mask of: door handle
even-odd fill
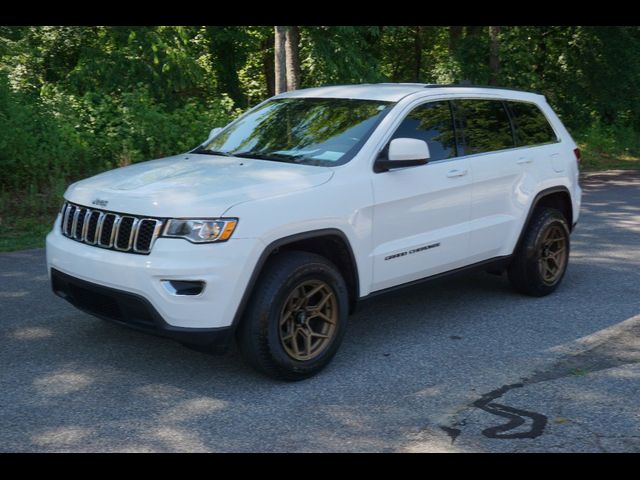
[[[465,169],[455,169],[451,170],[445,175],[450,178],[459,177],[463,176],[467,174],[467,170]]]
[[[519,164],[525,164],[532,163],[532,158],[528,157],[520,157],[517,161],[516,163]]]

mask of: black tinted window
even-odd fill
[[[524,146],[556,142],[557,138],[554,132],[543,113],[535,104],[520,102],[508,102],[514,122],[516,133],[517,146]]]
[[[463,126],[465,155],[501,150],[514,147],[514,140],[509,118],[502,102],[493,100],[459,100],[454,102],[457,107],[457,114]]]
[[[450,106],[448,101],[427,103],[414,109],[403,121],[394,134],[392,138],[413,138],[426,141],[429,147],[431,160],[439,160],[454,157],[456,154],[455,136],[453,126]]]

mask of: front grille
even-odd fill
[[[63,205],[61,228],[63,235],[69,238],[89,245],[116,250],[129,253],[144,254],[149,254],[155,240],[159,236],[163,223],[162,219],[134,216],[84,207],[67,202]]]

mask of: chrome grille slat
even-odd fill
[[[106,215],[104,212],[100,212],[100,215],[96,229],[95,245],[99,245],[100,239],[101,238],[103,225]]]
[[[90,210],[88,217],[87,224],[87,229],[85,237],[84,242],[91,245],[95,245],[97,242],[98,236],[98,228],[100,220],[104,214],[101,212],[94,210]],[[92,223],[92,219],[96,218],[95,225],[93,229],[93,234],[91,238],[89,238],[90,231]]]
[[[118,229],[116,235],[115,233],[114,247],[118,250],[122,251],[126,251],[130,249],[131,245],[132,235],[134,233],[134,229],[137,222],[135,217],[127,216],[122,216],[118,223]],[[128,235],[128,238],[125,238],[127,246],[125,247],[119,247],[123,243],[120,237],[124,235],[120,230],[123,225],[124,220],[125,221],[129,219],[132,219],[131,229]]]
[[[133,244],[133,248],[134,252],[140,252],[137,248],[138,238],[140,233],[140,229],[142,226],[142,222],[149,219],[139,219],[139,221],[134,235]]]
[[[64,229],[65,233],[67,236],[71,236],[72,229],[71,228],[73,221],[74,215],[76,208],[74,205],[69,205],[69,206],[66,213],[66,220],[64,224]]]
[[[117,249],[117,247],[115,247],[115,244],[118,234],[120,223],[122,219],[122,216],[115,214],[115,218],[111,232],[110,245],[111,246]]]
[[[160,234],[164,221],[160,219],[121,214],[80,206],[65,201],[62,211],[61,231],[64,236],[74,240],[88,245],[130,253],[143,254],[149,254],[155,241]],[[106,239],[103,243],[103,235]]]
[[[87,233],[89,225],[89,221],[93,210],[87,209],[86,208],[83,224],[82,226],[81,241],[86,242],[87,242]]]
[[[102,225],[101,234],[98,240],[98,245],[102,247],[110,248],[112,246],[113,232],[114,225],[115,223],[116,215],[112,213],[105,213],[105,217]],[[103,242],[103,237],[106,237],[107,242]]]
[[[134,219],[133,223],[131,227],[131,231],[129,236],[129,240],[127,250],[131,249],[133,245],[133,241],[137,234],[138,225],[140,221],[138,218],[134,218]]]
[[[72,205],[67,203],[68,204],[65,204],[62,226],[63,233],[66,235],[68,232],[68,222],[70,213],[72,209]]]
[[[138,253],[146,253],[150,251],[156,238],[159,236],[161,227],[163,223],[161,220],[149,218],[143,218],[138,225],[136,234],[133,245],[134,251]],[[151,232],[151,236],[148,242],[148,246],[144,248],[140,248],[140,234],[143,230],[144,226],[150,223],[154,223]],[[148,232],[145,234],[148,235]]]
[[[72,231],[74,239],[76,239],[80,241],[84,241],[84,227],[86,218],[86,214],[88,209],[84,208],[77,208],[74,217],[74,227]]]
[[[73,220],[72,225],[70,231],[70,235],[72,238],[76,239],[76,231],[79,215],[79,214],[81,210],[80,208],[76,207],[74,212],[73,215]]]

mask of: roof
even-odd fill
[[[341,85],[303,89],[284,93],[278,97],[304,97],[327,98],[345,98],[375,100],[395,102],[409,94],[424,90],[425,84],[382,84],[375,84]]]
[[[433,95],[453,93],[484,94],[490,94],[496,96],[505,96],[513,98],[525,98],[539,95],[532,92],[527,92],[497,87],[454,85],[445,85],[414,83],[379,83],[375,84],[339,85],[304,89],[282,93],[277,97],[344,98],[396,102],[408,95],[420,92]]]

